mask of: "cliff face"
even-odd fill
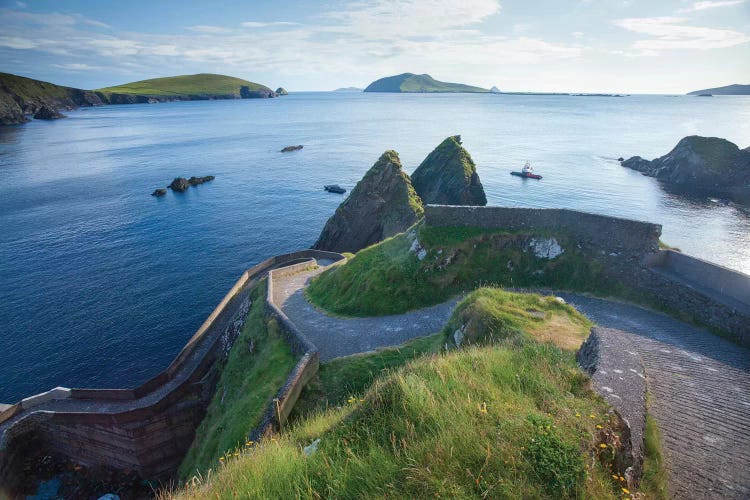
[[[712,137],[690,136],[682,139],[668,154],[650,161],[636,156],[622,162],[623,166],[639,171],[648,176],[656,178],[670,186],[691,192],[707,194],[729,198],[741,203],[750,204],[750,148],[742,150],[735,144],[724,139]]]
[[[412,175],[412,182],[417,193],[425,204],[466,205],[483,206],[487,204],[487,199],[473,161],[469,153],[461,144],[461,137],[457,135],[447,138],[434,150],[429,154]]]
[[[395,151],[386,151],[357,184],[348,197],[337,209],[335,213],[327,222],[313,249],[341,252],[355,252],[405,230],[416,222],[423,214],[422,203],[415,191],[407,174],[403,172],[398,155]]]
[[[29,120],[28,115],[33,115],[44,108],[56,111],[60,108],[73,108],[81,106],[91,106],[103,104],[102,98],[93,92],[62,86],[5,73],[0,73],[0,125],[11,125],[25,122]]]

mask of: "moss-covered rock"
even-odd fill
[[[742,203],[750,204],[750,151],[741,149],[733,143],[724,139],[715,137],[688,136],[682,139],[668,154],[650,161],[637,156],[621,162],[623,166],[639,171],[645,175],[657,178],[668,186],[687,191],[726,197]]]
[[[408,175],[403,172],[398,155],[395,151],[389,150],[384,153],[357,184],[348,197],[338,208],[335,213],[328,221],[313,248],[323,250],[342,252],[354,252],[404,231],[418,220],[423,214],[422,202],[413,187]]]
[[[487,204],[486,196],[474,163],[469,153],[461,144],[461,137],[457,135],[445,139],[439,146],[429,154],[412,175],[412,182],[415,189],[425,204],[466,205],[483,206]]]

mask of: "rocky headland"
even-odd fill
[[[436,149],[432,151],[412,174],[411,179],[417,193],[425,204],[460,205],[483,206],[487,204],[486,196],[474,163],[468,151],[462,146],[460,134],[446,138]]]
[[[335,213],[327,222],[320,236],[314,245],[313,249],[341,252],[354,252],[404,231],[424,215],[422,203],[415,191],[408,175],[404,172],[398,155],[395,151],[390,150],[383,153],[379,159],[358,183],[347,198],[337,209]]]
[[[31,118],[48,120],[64,117],[59,110],[108,104],[130,104],[193,100],[268,98],[276,97],[277,93],[265,86],[237,78],[221,75],[206,74],[188,75],[147,80],[95,90],[86,90],[62,86],[6,73],[0,73],[0,125],[12,125],[27,122]]]
[[[734,84],[725,86],[694,91],[688,93],[688,95],[750,95],[750,84]]]
[[[742,204],[750,204],[750,148],[741,149],[733,143],[722,138],[695,136],[689,136],[682,139],[668,154],[649,161],[639,156],[635,156],[621,162],[622,166],[636,170],[647,176],[654,177],[672,189],[688,193],[726,198]]]
[[[423,74],[419,75],[411,73],[403,73],[403,74],[382,78],[373,82],[364,89],[364,92],[382,92],[405,93],[488,93],[487,89],[469,85],[457,83],[444,82],[436,80],[428,74]]]
[[[280,87],[276,89],[275,93],[279,96],[283,96],[288,95],[288,91],[282,87]]]

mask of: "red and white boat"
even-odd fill
[[[516,171],[511,171],[511,175],[527,178],[538,179],[542,179],[542,176],[534,173],[529,161],[526,161],[525,165],[520,172]]]

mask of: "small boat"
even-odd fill
[[[527,178],[538,179],[542,179],[542,176],[534,173],[529,161],[526,161],[525,165],[520,172],[516,171],[511,171],[511,175]]]
[[[325,191],[333,193],[342,194],[346,192],[346,189],[343,188],[338,185],[334,184],[335,185],[325,185],[324,188]]]

